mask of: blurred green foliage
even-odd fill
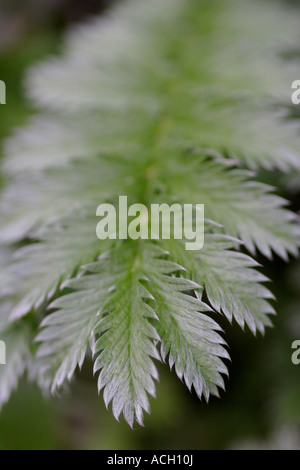
[[[269,274],[275,280],[271,288],[278,300],[276,306],[278,315],[274,320],[274,329],[268,330],[265,337],[254,338],[248,330],[243,336],[236,325],[228,329],[226,340],[231,346],[230,352],[232,360],[229,369],[231,380],[226,382],[227,389],[220,399],[213,398],[209,404],[199,402],[198,398],[187,391],[185,386],[179,383],[174,374],[159,366],[161,381],[157,387],[157,400],[151,400],[152,415],[145,418],[145,427],[132,431],[123,421],[117,424],[111,413],[106,412],[102,399],[98,398],[94,385],[90,363],[85,364],[84,371],[71,387],[73,391],[59,400],[44,398],[36,387],[22,384],[0,416],[0,449],[202,449],[245,448],[257,447],[266,448],[300,448],[300,367],[291,363],[291,344],[296,339],[300,339],[300,264],[295,261],[289,266],[276,259],[269,267]],[[33,111],[25,99],[22,87],[22,77],[27,66],[47,55],[56,51],[59,46],[63,22],[58,20],[56,15],[50,15],[49,20],[44,18],[42,26],[36,20],[15,43],[0,49],[0,79],[7,83],[7,106],[0,106],[0,136],[1,142],[7,136],[13,127],[21,125]],[[294,194],[293,209],[300,210],[299,195]],[[269,174],[264,172],[264,181],[274,183]],[[66,19],[67,15],[59,17]]]

